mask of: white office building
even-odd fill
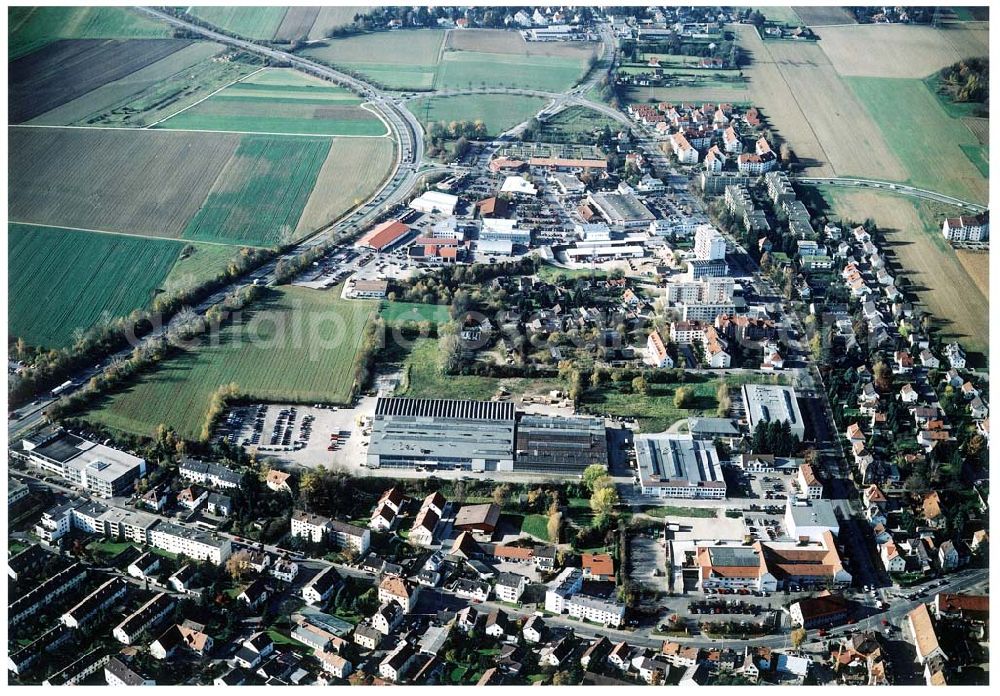
[[[696,258],[700,260],[707,260],[711,261],[725,259],[726,251],[726,243],[725,239],[718,230],[710,225],[700,225],[695,232],[695,242],[694,249]]]

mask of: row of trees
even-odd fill
[[[786,457],[791,456],[797,452],[801,444],[798,437],[791,433],[790,423],[785,420],[780,421],[760,421],[754,429],[752,437],[752,452],[760,454],[772,454],[776,456]]]

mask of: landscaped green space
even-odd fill
[[[636,419],[642,432],[661,432],[677,421],[696,416],[714,415],[718,404],[716,397],[717,381],[713,379],[688,377],[697,380],[679,384],[648,384],[648,394],[625,390],[631,386],[607,384],[598,389],[589,389],[581,399],[580,409],[588,413]],[[674,405],[674,394],[680,386],[692,389],[693,401],[690,408],[679,408]]]
[[[122,7],[8,7],[8,60],[14,60],[59,39],[109,38],[160,38],[170,36],[170,31],[167,25],[141,15],[138,11]]]
[[[110,557],[116,556],[134,544],[128,541],[122,542],[114,542],[106,540],[95,540],[86,545],[87,549],[103,556]]]
[[[464,121],[469,122],[484,121],[489,135],[495,136],[518,124],[531,118],[548,103],[544,98],[518,95],[484,94],[443,97],[431,97],[414,100],[406,106],[426,128],[427,124],[442,121],[448,123],[452,121]]]
[[[677,507],[679,506],[655,506],[653,507],[643,507],[641,510],[643,514],[660,519],[670,517],[709,518],[713,518],[717,516],[715,508]]]
[[[542,124],[541,133],[539,140],[543,142],[579,142],[592,143],[595,131],[601,131],[606,127],[617,133],[621,126],[614,120],[589,108],[572,106],[545,120]]]
[[[102,319],[124,316],[134,310],[147,307],[168,276],[185,245],[181,242],[11,223],[8,227],[9,277],[8,324],[11,335],[23,338],[30,345],[60,348],[72,345],[75,331],[89,329]],[[203,250],[197,247],[195,256]]]
[[[979,146],[976,138],[960,119],[951,117],[942,105],[941,101],[923,81],[915,79],[844,77],[846,81],[868,110],[874,122],[878,124],[889,146],[909,172],[911,184],[920,187],[985,204],[987,200],[987,183],[977,167],[963,151],[962,146]]]
[[[287,69],[266,69],[230,86],[194,106],[159,124],[157,128],[241,132],[276,133],[311,135],[379,136],[387,133],[384,123],[373,113],[360,107],[362,100],[350,91]]]
[[[215,6],[213,7],[193,7],[188,10],[192,15],[215,26],[242,37],[257,39],[272,39],[281,23],[288,8],[257,6],[246,7],[230,6]]]
[[[440,369],[439,353],[437,339],[416,339],[406,356],[404,368],[405,372],[400,395],[415,398],[437,398],[490,400],[501,387],[514,394],[521,394],[528,390],[540,393],[564,388],[557,379],[532,378],[501,378],[444,374]]]
[[[389,327],[413,321],[437,324],[447,323],[451,319],[448,305],[436,305],[402,302],[390,302],[382,302],[380,309],[380,315]]]
[[[378,306],[373,302],[341,300],[339,290],[323,292],[293,287],[266,290],[266,296],[244,311],[240,322],[226,325],[218,334],[200,345],[170,358],[119,392],[103,397],[84,417],[125,432],[148,435],[161,422],[176,429],[183,438],[199,438],[211,396],[218,387],[235,383],[240,393],[256,399],[275,401],[345,403],[352,394],[357,358],[366,325]]]
[[[523,517],[521,528],[521,532],[525,533],[544,541],[550,541],[547,528],[549,519],[547,515],[537,514],[531,514]]]
[[[294,231],[329,151],[331,141],[324,139],[286,136],[272,137],[252,135],[243,137],[233,158],[229,161],[205,202],[188,225],[183,235],[184,239],[264,246],[276,246],[294,240]]]

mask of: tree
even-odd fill
[[[587,467],[582,474],[582,483],[589,491],[593,492],[595,488],[594,484],[600,479],[607,476],[607,466],[600,464],[594,464]]]
[[[240,581],[245,575],[249,568],[250,558],[250,554],[248,550],[244,549],[230,556],[225,565],[226,570],[234,581]]]
[[[717,409],[717,416],[723,418],[728,417],[731,406],[731,400],[728,386],[724,380],[720,380],[719,384],[717,388],[716,396],[718,404]]]
[[[675,391],[674,398],[674,405],[678,408],[690,408],[693,401],[693,391],[687,387],[680,387]]]
[[[596,515],[608,515],[612,513],[619,503],[619,499],[617,491],[613,486],[607,486],[596,490],[591,497],[590,504],[592,509]]]
[[[632,381],[632,387],[634,392],[645,395],[648,394],[648,385],[646,380],[642,375],[635,377]]]
[[[508,484],[503,484],[496,487],[493,492],[493,497],[494,503],[501,507],[504,507],[510,498],[511,490],[511,486]]]
[[[878,360],[873,367],[873,372],[875,380],[875,386],[879,391],[884,393],[889,391],[892,387],[892,372],[888,365],[883,360]]]
[[[806,630],[803,628],[799,628],[792,631],[790,635],[790,641],[793,648],[794,649],[798,650],[804,642],[806,637]]]
[[[561,513],[557,511],[558,512],[550,513],[547,525],[547,533],[550,541],[558,544],[560,540],[561,522]]]

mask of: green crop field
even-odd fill
[[[195,244],[184,244],[181,254],[164,281],[163,286],[168,292],[180,290],[199,285],[214,279],[224,272],[230,261],[237,257],[240,252],[234,247],[219,245]]]
[[[157,128],[174,129],[315,135],[353,135],[378,136],[388,134],[385,125],[375,114],[359,107],[363,101],[350,91],[287,69],[266,69],[228,87],[207,99],[159,124]]]
[[[495,136],[533,116],[545,106],[547,102],[545,98],[518,95],[484,94],[423,98],[414,100],[406,106],[424,124],[442,121],[474,121],[483,120],[490,136]]]
[[[8,7],[8,60],[14,60],[59,39],[112,38],[161,38],[170,36],[169,26],[144,16],[134,10],[122,7]]]
[[[365,34],[329,40],[326,45],[305,50],[304,55],[359,73],[390,89],[428,89],[432,88],[445,34],[442,30],[407,30]]]
[[[978,146],[978,141],[960,119],[950,117],[936,96],[923,81],[916,79],[845,77],[844,79],[865,106],[893,152],[910,174],[909,184],[985,204],[987,200],[987,181],[978,168],[962,150],[962,146]]]
[[[160,422],[169,425],[185,438],[199,438],[212,393],[222,385],[237,383],[241,392],[252,398],[273,401],[345,403],[350,398],[358,354],[365,326],[378,308],[375,302],[347,301],[340,299],[339,289],[321,292],[302,288],[286,287],[269,290],[267,296],[243,312],[242,322],[226,325],[215,339],[169,359],[121,391],[106,397],[87,413],[86,418],[115,429],[138,434],[150,434]]]
[[[439,324],[445,323],[451,320],[448,305],[435,305],[401,302],[383,302],[380,309],[380,314],[388,326],[398,325],[411,321]]]
[[[444,54],[435,85],[439,89],[464,89],[484,86],[534,89],[543,91],[560,92],[567,90],[583,77],[587,68],[584,60],[554,57],[506,55],[468,51],[455,51]]]
[[[156,291],[160,289],[184,246],[182,242],[16,224],[10,224],[8,241],[9,263],[9,328],[11,335],[23,338],[31,345],[59,348],[72,345],[74,330],[88,330],[105,316],[118,317],[149,305]]]
[[[986,180],[989,176],[989,148],[978,144],[972,145],[964,144],[959,147]]]
[[[329,151],[330,141],[317,138],[253,136],[243,136],[235,154],[227,164],[204,204],[188,225],[183,235],[184,239],[265,246],[275,246],[293,239],[295,229]]]
[[[226,31],[243,37],[255,39],[272,39],[285,16],[287,9],[283,7],[270,7],[256,6],[250,7],[217,6],[213,7],[195,7],[188,9],[192,15]]]
[[[716,397],[717,381],[701,378],[701,381],[682,384],[650,384],[647,395],[625,391],[610,384],[598,389],[590,389],[582,396],[580,410],[587,413],[637,419],[642,432],[662,432],[679,420],[697,416],[714,416],[718,403]],[[677,408],[674,404],[674,395],[678,387],[688,387],[694,392],[694,402],[691,408]]]

